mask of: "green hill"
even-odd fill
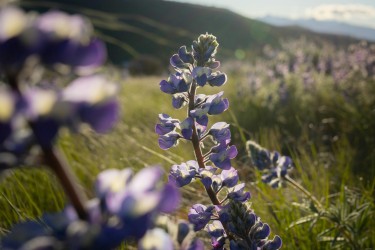
[[[208,32],[217,36],[221,45],[221,56],[233,56],[236,50],[243,50],[248,55],[257,55],[266,43],[278,47],[280,39],[286,39],[304,36],[310,40],[325,40],[339,45],[346,45],[354,40],[346,37],[318,34],[298,28],[286,28],[274,27],[258,21],[247,18],[225,9],[208,7],[190,4],[158,0],[112,0],[108,1],[98,0],[51,0],[47,1],[37,0],[23,0],[21,4],[28,9],[43,11],[49,8],[62,9],[69,12],[81,12],[91,18],[100,37],[107,42],[111,60],[115,63],[120,63],[144,54],[155,56],[163,61],[167,61],[170,54],[174,52],[183,44],[189,45],[199,34]]]

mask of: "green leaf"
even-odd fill
[[[318,216],[318,214],[312,214],[314,215],[309,215],[301,218],[294,222],[289,225],[289,228],[291,228],[297,225],[303,224],[311,221],[317,218]]]

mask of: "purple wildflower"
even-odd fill
[[[168,115],[166,114],[159,114],[159,119],[161,123],[157,124],[155,127],[155,132],[159,135],[164,135],[175,130],[176,126],[179,122],[179,120],[178,119],[174,119]]]
[[[221,173],[221,178],[223,182],[223,185],[230,188],[230,187],[234,187],[238,182],[239,178],[238,175],[238,171],[232,167],[231,168],[227,170],[223,170]]]
[[[197,162],[195,161],[188,161],[188,162],[180,164],[181,165],[173,165],[170,171],[169,180],[174,183],[176,183],[177,186],[181,187],[186,185],[190,183],[195,177],[197,173],[199,168]]]
[[[215,153],[212,153],[209,158],[211,162],[215,164],[217,167],[222,169],[227,170],[231,168],[231,164],[230,159],[231,159],[235,158],[238,152],[236,147],[233,145],[226,148],[224,148]]]
[[[228,198],[229,198],[236,201],[243,202],[248,201],[246,200],[250,199],[250,193],[248,192],[244,192],[245,184],[246,183],[242,183],[238,184],[232,188],[228,189]]]
[[[218,122],[213,125],[209,131],[209,134],[211,134],[214,140],[217,142],[228,140],[231,138],[231,133],[229,128],[229,124],[228,124],[224,122]]]
[[[158,140],[159,146],[164,150],[166,150],[177,145],[178,143],[178,139],[181,138],[181,135],[175,132],[170,132],[170,133],[160,136]]]
[[[183,73],[177,73],[175,74],[171,74],[167,81],[163,79],[160,83],[160,88],[164,93],[171,94],[181,93],[186,92],[188,91],[188,87],[191,81],[191,80],[187,74]]]
[[[204,228],[211,219],[211,217],[215,208],[216,207],[212,206],[207,207],[201,204],[195,204],[190,210],[188,216],[189,222],[193,224],[195,229],[193,230],[198,231]]]

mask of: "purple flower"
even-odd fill
[[[210,166],[206,166],[203,170],[203,168],[198,169],[199,173],[199,177],[201,178],[202,185],[203,184],[206,188],[211,186],[212,182],[212,178],[215,174],[217,172],[217,168]]]
[[[188,117],[182,122],[178,124],[178,126],[181,131],[182,136],[186,139],[189,140],[191,139],[193,133],[193,129],[192,129],[194,121],[191,117]]]
[[[248,141],[247,144],[247,149],[250,154],[252,164],[259,170],[261,170],[261,171],[265,169],[270,168],[271,164],[271,154],[268,150],[263,148],[259,145],[256,143],[252,141]]]
[[[180,164],[181,165],[173,165],[170,172],[169,179],[171,182],[176,183],[177,186],[181,187],[186,185],[190,183],[196,175],[198,171],[199,167],[196,161],[188,161],[188,162]]]
[[[236,201],[243,202],[248,201],[246,200],[250,199],[250,193],[248,192],[244,192],[245,184],[246,183],[242,183],[238,184],[232,188],[228,189],[228,198],[229,198]]]
[[[263,182],[268,184],[274,188],[278,188],[282,185],[282,181],[291,169],[293,167],[293,163],[290,157],[284,156],[280,157],[278,152],[273,152],[274,157],[273,158],[273,163],[275,164],[272,164],[271,168],[267,169],[263,175],[262,176],[262,180]]]
[[[225,236],[225,231],[223,226],[221,222],[217,220],[214,220],[213,222],[207,225],[207,230],[210,236],[215,238],[217,239]]]
[[[188,90],[189,85],[191,82],[191,76],[185,73],[178,73],[174,74],[171,74],[167,81],[163,79],[160,83],[160,89],[165,93],[169,94],[173,94],[187,92]]]
[[[4,237],[1,245],[6,249],[34,249],[32,246],[42,249],[112,249],[118,247],[124,240],[133,239],[138,240],[144,236],[147,230],[153,227],[153,222],[155,215],[161,212],[170,212],[176,208],[180,198],[176,188],[168,184],[163,184],[163,170],[158,167],[150,167],[142,170],[134,176],[131,169],[119,170],[110,169],[99,174],[95,187],[98,198],[89,201],[86,205],[89,216],[87,221],[80,220],[74,209],[70,205],[61,212],[53,214],[46,214],[40,219],[41,223],[32,222],[20,223],[13,228],[11,233]],[[168,249],[170,241],[162,236],[163,249]],[[145,247],[144,243],[150,240],[148,234],[142,242],[142,246]]]
[[[159,114],[159,119],[161,123],[160,123],[155,126],[155,132],[159,135],[164,135],[175,130],[177,124],[179,124],[179,120],[178,119],[174,119],[168,115],[166,114]]]
[[[177,93],[172,96],[172,105],[175,109],[179,109],[186,105],[187,103],[187,99],[185,95],[180,93]]]
[[[75,107],[76,112],[76,116],[66,117],[67,122],[71,125],[73,129],[78,125],[77,121],[89,124],[97,133],[104,133],[111,129],[119,118],[119,107],[118,103],[115,99],[115,95],[117,92],[117,85],[108,81],[105,77],[98,75],[93,75],[79,78],[73,81],[62,93],[62,101]],[[67,114],[61,113],[65,111],[60,109],[60,107],[64,107],[63,103],[57,107],[57,112],[60,112],[62,117]]]
[[[206,114],[213,115],[221,114],[223,112],[228,109],[229,105],[228,99],[222,99],[223,92],[220,92],[220,93],[213,95],[208,96],[203,102],[202,100],[202,104],[201,106],[195,109],[190,112],[191,116],[198,119],[206,115]]]
[[[202,87],[206,84],[208,79],[212,72],[210,68],[206,67],[195,67],[192,71],[192,76],[196,81],[198,85]]]
[[[132,171],[128,169],[122,170],[106,170],[99,175],[96,182],[96,193],[101,200],[106,210],[111,213],[118,216],[128,228],[128,233],[138,238],[142,236],[150,225],[153,215],[162,212],[170,212],[176,209],[180,200],[179,194],[173,185],[162,185],[164,172],[160,167],[151,167],[142,169],[133,178]]]
[[[174,54],[170,59],[170,63],[172,67],[173,67],[178,71],[189,69],[189,68],[191,64],[183,61],[179,54]],[[182,55],[183,59],[187,59],[188,55],[189,54],[183,54],[185,52],[181,51],[181,55]],[[186,55],[186,57],[184,56]]]
[[[237,184],[239,179],[238,175],[238,171],[232,167],[231,168],[227,170],[223,170],[221,173],[221,177],[223,184],[223,186],[230,187],[228,188],[233,187]]]
[[[204,228],[211,219],[211,217],[215,208],[216,207],[212,206],[207,207],[201,204],[195,204],[190,210],[188,216],[189,222],[193,224],[195,229],[193,230],[198,231]]]
[[[160,136],[158,140],[159,145],[161,149],[166,150],[177,145],[178,143],[178,139],[181,138],[181,135],[175,132],[170,132],[170,133]]]
[[[210,86],[221,86],[225,84],[227,80],[227,78],[226,74],[222,73],[219,71],[212,73],[208,78],[207,80]]]
[[[194,63],[194,59],[192,54],[191,52],[187,52],[186,46],[181,46],[178,51],[178,54],[181,60],[185,63],[193,64]]]
[[[33,25],[33,21],[30,16],[28,16],[20,9],[13,7],[5,7],[0,10],[0,71],[5,71],[9,74],[14,75],[20,71],[26,59],[31,55],[39,52],[42,47],[43,41],[41,34]]]
[[[29,56],[33,55],[37,55],[45,66],[54,66],[57,64],[62,64],[73,67],[75,69],[88,69],[95,68],[103,64],[106,59],[106,49],[103,43],[99,40],[92,37],[92,27],[88,20],[78,15],[69,15],[63,12],[57,11],[50,11],[35,18],[34,16],[25,14],[23,11],[13,7],[5,7],[0,12],[0,68],[11,75],[18,74]]]
[[[41,59],[46,64],[52,65],[58,63],[69,65],[73,67],[85,68],[92,67],[97,67],[103,64],[106,58],[106,51],[104,43],[97,39],[93,39],[90,37],[92,33],[92,25],[87,21],[89,20],[78,15],[70,15],[60,11],[49,11],[38,18],[35,24],[38,29],[42,32],[45,37],[46,43],[41,54]]]
[[[223,92],[224,91],[217,93],[219,94],[209,96],[206,102],[206,103],[209,107],[208,114],[213,115],[221,114],[223,112],[228,109],[229,105],[229,103],[228,99],[222,99]]]
[[[209,131],[209,135],[210,133],[212,135],[214,140],[217,142],[228,140],[231,138],[231,133],[229,128],[229,124],[228,124],[224,122],[218,122],[213,125]]]
[[[209,157],[210,161],[213,163],[219,168],[226,170],[230,169],[231,167],[230,159],[231,159],[235,158],[238,152],[235,146],[233,144],[232,146],[225,148],[224,148],[220,150],[216,153],[212,153]]]
[[[127,169],[121,171],[119,170],[107,170],[98,175],[95,187],[98,197],[103,197],[106,199],[105,203],[109,210],[115,213],[120,212],[120,214],[124,214],[123,208],[126,208],[131,214],[135,215],[143,213],[147,213],[153,210],[158,209],[164,212],[172,211],[177,207],[179,199],[166,185],[162,185],[164,172],[160,167],[149,167],[143,169],[134,176],[133,175],[131,170]],[[174,205],[166,208],[165,204],[161,204],[161,201],[165,202],[164,198],[167,198],[173,201]],[[133,203],[126,203],[127,198],[132,196]]]
[[[280,237],[277,235],[276,235],[273,240],[270,241],[270,240],[265,243],[263,247],[264,250],[275,250],[280,249],[282,245],[282,241]]]
[[[7,136],[11,136],[10,132],[17,133],[17,130],[24,129],[32,130],[37,142],[42,146],[50,146],[54,141],[60,128],[65,126],[74,131],[79,130],[81,123],[87,123],[97,132],[102,133],[106,132],[114,125],[118,118],[119,114],[119,107],[117,102],[114,97],[116,93],[117,89],[115,85],[105,80],[105,78],[100,76],[93,76],[79,78],[72,82],[68,87],[61,91],[54,89],[45,89],[33,87],[27,88],[18,94],[7,93],[3,91],[0,92],[4,96],[1,101],[2,107],[0,110],[0,126],[3,128],[0,134],[1,143]],[[23,127],[18,126],[22,120]],[[5,123],[5,118],[11,119]],[[27,128],[30,124],[31,128]]]

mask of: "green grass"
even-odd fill
[[[280,150],[292,156],[296,165],[292,176],[326,205],[331,202],[330,194],[340,192],[345,187],[354,188],[360,192],[363,199],[373,201],[374,187],[373,178],[362,179],[352,171],[355,164],[356,149],[345,134],[336,141],[327,155],[322,155],[320,142],[308,140],[310,135],[303,120],[304,113],[299,113],[301,122],[294,125],[298,133],[293,134],[281,123],[274,122],[264,126],[265,122],[254,118],[261,118],[262,114],[272,120],[272,114],[267,114],[268,110],[245,98],[239,100],[235,82],[241,79],[234,74],[224,88],[231,103],[230,111],[213,119],[217,121],[223,120],[234,125],[232,129],[234,141],[240,153],[233,165],[240,169],[241,180],[245,182],[252,195],[251,202],[256,213],[271,226],[273,233],[281,236],[284,243],[284,249],[330,249],[328,245],[316,241],[318,235],[330,222],[321,222],[311,229],[308,224],[288,228],[290,224],[306,214],[291,204],[295,202],[301,202],[305,197],[289,187],[277,191],[259,182],[259,173],[251,168],[244,147],[244,139],[251,139],[270,149]],[[160,92],[158,84],[161,79],[155,76],[147,78],[130,78],[123,82],[119,98],[122,106],[122,115],[120,121],[111,133],[104,135],[98,135],[86,128],[80,135],[71,135],[65,131],[62,134],[59,145],[78,177],[83,188],[89,197],[93,197],[92,188],[96,174],[105,169],[130,167],[137,170],[149,165],[160,164],[167,170],[173,164],[193,159],[192,146],[187,143],[180,143],[180,146],[167,151],[159,149],[154,128],[159,113],[166,113],[182,119],[186,112],[173,110],[171,106],[171,97]],[[63,208],[66,203],[65,197],[55,177],[46,168],[16,169],[0,182],[0,231],[5,234],[13,224],[18,221],[37,218],[44,211],[52,212]],[[176,213],[178,217],[187,218],[187,206],[207,200],[200,185],[195,184],[182,189],[184,198],[181,209]],[[293,102],[290,107],[302,112],[304,107]],[[368,231],[369,235],[375,235],[373,219],[368,227],[373,231]],[[284,106],[284,110],[278,110],[279,115],[286,115],[291,111]],[[335,93],[331,92],[326,98],[334,98]],[[374,240],[370,239],[370,244],[374,245]],[[312,110],[318,107],[307,107]]]

